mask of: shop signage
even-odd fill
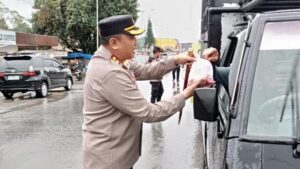
[[[12,31],[11,31],[0,29],[0,45],[16,45],[16,32]]]

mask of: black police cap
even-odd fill
[[[161,53],[165,51],[160,47],[158,46],[154,46],[153,51],[153,53],[160,52],[161,52]]]
[[[130,15],[115,15],[117,16],[113,16],[106,18],[105,18],[99,21],[99,25],[98,25],[100,30],[100,34],[102,37],[106,37],[114,35],[121,34],[138,35],[142,34],[145,30],[145,29],[137,27],[134,23],[133,17]]]

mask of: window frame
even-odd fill
[[[226,131],[228,131],[230,126],[229,121],[229,110],[230,102],[231,98],[228,92],[223,85],[219,84],[218,83],[216,87],[217,91],[217,103],[219,115],[217,122],[220,128],[224,133],[225,135]],[[238,45],[238,38],[235,36],[239,33],[238,32],[234,32],[237,34],[233,34],[233,36],[228,37],[230,41],[229,41],[227,46],[225,48],[220,61],[220,66],[225,67],[230,66],[231,63],[233,59],[235,52],[236,49]],[[224,102],[222,98],[225,97],[228,99],[228,107],[227,110]]]

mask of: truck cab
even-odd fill
[[[298,169],[300,165],[300,82],[300,10],[292,8],[299,8],[300,2],[296,1],[286,1],[250,0],[241,0],[236,7],[211,7],[207,9],[204,18],[206,25],[201,27],[207,29],[202,32],[203,41],[207,47],[216,47],[221,53],[220,67],[230,67],[230,72],[228,78],[228,87],[218,84],[212,88],[205,88],[197,89],[194,95],[194,117],[203,123],[204,152],[205,158],[204,168],[214,169],[227,168],[240,169],[244,168],[267,169],[280,169],[285,168]],[[229,13],[234,14],[236,23],[229,29],[221,26],[225,23],[222,17]],[[226,36],[226,40],[221,39]]]

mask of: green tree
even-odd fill
[[[12,24],[13,28],[11,29],[17,32],[24,32],[28,33],[32,32],[32,30],[28,23],[30,22],[28,21],[23,17],[19,15],[16,11],[13,11],[13,17],[14,15]]]
[[[145,42],[145,46],[148,50],[151,46],[153,46],[155,42],[155,39],[153,33],[152,27],[152,23],[149,17],[147,28],[147,30]]]
[[[87,53],[93,53],[96,49],[96,7],[96,0],[35,0],[34,8],[39,9],[33,16],[33,31],[37,33],[52,35],[58,36],[61,40],[62,44],[71,49],[76,50],[80,49]],[[121,14],[132,14],[136,19],[137,15],[137,6],[138,8],[137,0],[99,0],[99,20],[109,16]]]
[[[8,10],[9,9],[5,8],[2,2],[0,2],[0,28],[3,29],[8,29],[8,26],[4,17],[4,16]]]
[[[4,18],[0,18],[0,29],[8,29],[8,24],[7,26],[6,22]]]
[[[4,4],[0,2],[0,28],[9,30],[10,29],[19,32],[31,32],[30,21],[27,20],[16,11],[12,11],[8,9],[8,8],[4,6]],[[9,23],[10,27],[8,25]]]

